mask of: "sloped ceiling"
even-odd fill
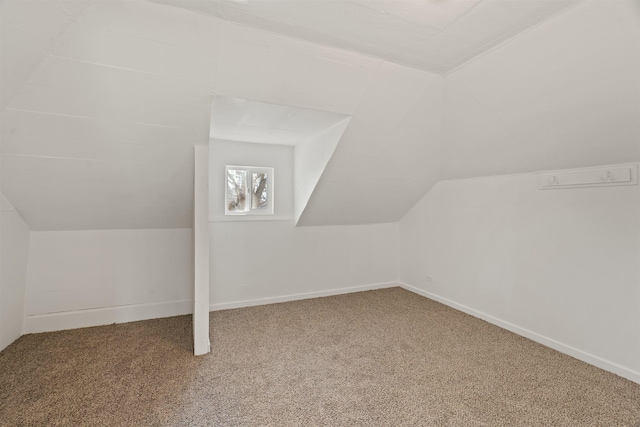
[[[460,178],[636,162],[640,160],[640,2],[609,1],[591,1],[583,4],[573,13],[563,14],[540,30],[527,33],[493,52],[448,75],[446,81],[444,111],[444,140],[441,156],[441,179]]]
[[[2,147],[1,176],[3,193],[33,230],[191,227],[193,144],[208,143],[211,100],[218,95],[353,116],[310,200],[300,223],[313,225],[374,223],[398,220],[438,179],[564,165],[578,149],[580,163],[598,162],[603,151],[594,141],[567,143],[563,136],[601,135],[616,128],[615,140],[635,138],[637,104],[630,100],[637,88],[638,60],[632,49],[637,38],[638,15],[627,17],[637,2],[608,2],[588,1],[549,21],[549,17],[573,2],[543,1],[427,1],[428,17],[410,8],[419,2],[380,1],[376,2],[251,2],[246,3],[181,1],[175,6],[140,0],[3,1],[2,6]],[[526,129],[535,129],[538,116],[550,123],[549,104],[560,115],[571,110],[569,123],[533,135],[568,146],[563,156],[545,159]],[[518,144],[518,157],[538,153],[538,160],[513,164],[513,157],[499,155],[511,143]],[[544,20],[548,21],[460,69],[459,65]],[[511,102],[534,99],[521,110],[527,117],[515,115]],[[637,160],[629,148],[624,153],[607,159]],[[579,88],[595,84],[602,87],[583,96]],[[498,55],[511,46],[525,53]],[[495,142],[490,135],[506,130],[506,137]],[[436,8],[440,4],[451,3],[450,13]],[[567,90],[563,80],[578,78]],[[446,79],[438,73],[455,69]],[[601,53],[608,65],[599,66]],[[578,94],[579,105],[569,99]],[[570,34],[561,30],[570,24]]]
[[[203,39],[195,35],[193,14],[138,2],[68,1],[5,1],[2,6],[2,41],[2,81],[4,108],[2,112],[2,191],[33,230],[148,228],[190,227],[191,222],[193,144],[208,139],[208,120],[215,70],[213,55],[201,55]],[[33,45],[20,43],[21,39],[34,40]],[[33,61],[21,61],[22,57],[34,57]],[[68,7],[79,12],[69,16]],[[52,26],[51,20],[60,21],[60,25]],[[68,26],[60,30],[63,20]]]
[[[0,58],[2,66],[2,90],[0,94],[0,104],[3,108],[26,81],[28,77],[43,60],[53,47],[55,42],[82,13],[87,6],[89,2],[61,1],[10,1],[0,2],[0,12],[2,16],[2,23],[0,44],[1,54]]]
[[[573,0],[515,0],[507,1],[485,0],[345,0],[339,1],[317,0],[283,0],[267,1],[245,0],[153,0],[162,3],[192,10],[259,28],[311,41],[319,44],[357,51],[420,69],[437,73],[447,72],[483,52],[577,2]]]
[[[317,185],[305,211],[298,223],[302,225],[337,224],[356,224],[372,222],[393,222],[399,220],[418,199],[439,180],[439,155],[442,139],[442,120],[443,80],[441,76],[426,73],[385,62],[378,69],[320,180]]]

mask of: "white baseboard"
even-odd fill
[[[47,332],[129,322],[189,314],[193,313],[193,301],[186,300],[161,303],[141,304],[62,312],[28,316],[25,320],[24,333],[34,333]],[[268,304],[365,291],[399,286],[397,282],[384,283],[341,288],[324,291],[286,295],[282,296],[215,304],[210,304],[210,311],[220,310]]]
[[[460,311],[483,320],[519,335],[563,353],[582,361],[640,384],[640,372],[635,371],[615,363],[583,351],[508,322],[448,299],[401,282],[398,282],[400,286],[409,291],[436,301]]]
[[[293,294],[282,296],[239,301],[224,303],[216,303],[210,305],[210,311],[215,311],[253,306],[270,304],[300,300],[323,297],[371,290],[395,287],[400,287],[399,282],[389,282],[387,283],[381,283],[334,289],[323,291],[305,293]]]
[[[193,313],[193,301],[186,300],[161,303],[141,304],[62,312],[27,316],[24,328],[24,333],[34,333],[47,332],[129,322],[189,314]],[[282,296],[215,304],[210,304],[210,311],[220,310],[261,305],[350,293],[370,290],[387,288],[400,286],[395,282],[384,283],[341,288],[324,291],[286,295]]]
[[[168,302],[147,304],[139,304],[63,312],[28,316],[25,322],[24,333],[37,333],[72,329],[118,323],[124,323],[142,320],[175,316],[193,313],[193,301],[184,300]]]

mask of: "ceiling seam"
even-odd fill
[[[95,22],[86,24],[82,22],[77,22],[82,26],[89,28],[97,29],[104,32],[116,33],[145,40],[180,48],[185,49],[192,47],[192,45],[178,43],[174,43],[164,40],[159,40],[148,37],[143,34],[132,31],[127,31],[120,28]],[[174,7],[163,3],[152,0],[142,0],[142,3],[150,1],[150,3],[160,7],[174,8]],[[197,12],[193,10],[175,7],[176,9],[181,9],[181,13],[189,13],[196,14]],[[87,1],[90,3],[85,10],[91,5],[95,4],[95,0],[77,0],[80,1]],[[106,0],[108,3],[109,1],[122,3],[130,0]],[[76,19],[76,21],[80,21],[80,19]],[[99,1],[106,1],[104,0],[96,0]],[[136,1],[141,2],[140,0],[134,0]]]
[[[35,110],[23,109],[12,107],[6,107],[5,111],[13,111],[29,113],[62,117],[66,117],[79,119],[83,119],[106,123],[127,123],[152,127],[166,128],[173,129],[196,130],[195,128],[170,125],[164,125],[155,123],[143,122],[128,120],[107,119],[95,117],[52,112]]]
[[[488,47],[480,53],[462,60],[443,73],[445,77],[462,69],[474,62],[514,41],[556,19],[581,4],[586,0],[568,0],[569,5],[555,12],[538,22],[519,32],[513,32],[511,35],[505,36],[500,40]]]
[[[337,49],[346,52],[356,53],[355,54],[396,64],[420,71],[426,72],[434,74],[442,75],[445,71],[442,67],[434,66],[428,69],[417,65],[409,61],[387,59],[382,56],[364,52],[360,49],[354,46],[352,41],[344,41],[350,46],[346,47],[340,46],[333,37],[331,42],[327,43],[323,43],[299,36],[295,36],[260,27],[224,17],[212,16],[202,12],[201,13],[209,18],[214,19],[221,20],[234,25],[252,30],[267,33],[282,38],[299,41],[321,47]],[[268,18],[264,18],[270,21],[278,24],[282,24],[288,27],[301,28],[285,22]],[[317,30],[307,29],[309,32],[321,35],[325,35]],[[261,16],[248,13],[247,14],[258,18]],[[386,51],[387,56],[395,52]]]
[[[62,12],[69,20],[69,22],[64,30],[59,33],[49,44],[45,53],[42,58],[32,70],[24,81],[19,89],[15,91],[13,95],[7,101],[3,108],[4,109],[8,107],[18,95],[22,93],[23,88],[29,81],[43,66],[51,56],[51,51],[57,47],[61,39],[86,11],[86,6],[79,16],[74,19],[70,18],[68,12],[63,8],[61,8]],[[58,4],[55,6],[59,6],[59,2]]]
[[[175,106],[191,110],[198,113],[200,109],[191,105],[157,100],[155,99],[145,98],[140,100],[143,102],[156,105]],[[31,86],[37,88],[42,88],[55,89],[76,94],[86,94],[90,92],[84,91],[64,87],[52,86],[30,82],[26,82],[24,86]],[[96,90],[92,89],[91,94],[108,95],[113,95],[113,93],[101,90]],[[122,93],[116,93],[115,97],[122,98],[126,98]],[[6,106],[4,109],[17,109],[14,107]]]
[[[55,156],[36,155],[15,153],[10,153],[2,152],[0,155],[8,157],[35,158],[57,160],[67,160],[80,161],[101,162],[107,163],[111,161],[105,160],[90,158],[75,157]]]
[[[57,54],[50,54],[50,57],[58,59],[99,66],[107,68],[128,71],[143,74],[163,77],[167,78],[199,85],[206,86],[206,82],[201,82],[197,80],[193,80],[180,77],[177,77],[166,74],[158,73],[142,70],[120,66],[107,64],[93,61],[76,58],[71,57]]]

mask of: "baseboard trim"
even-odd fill
[[[47,332],[105,325],[116,323],[122,323],[189,314],[193,312],[193,301],[187,300],[146,304],[139,304],[62,312],[27,316],[25,320],[24,333],[34,333]]]
[[[583,351],[516,325],[472,308],[424,290],[412,286],[399,281],[399,286],[409,291],[441,303],[450,307],[486,321],[516,334],[573,357],[584,362],[613,373],[636,383],[640,384],[640,372],[635,371],[615,363]]]
[[[356,286],[343,288],[339,288],[323,291],[285,295],[285,296],[263,298],[224,303],[210,304],[210,311],[216,311],[246,307],[278,303],[315,298],[352,293],[378,289],[382,289],[400,286],[398,282],[389,282],[383,283]]]

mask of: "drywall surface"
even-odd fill
[[[549,169],[560,169],[639,161],[640,157],[640,32],[640,7],[637,2],[621,1],[585,1],[577,6],[468,64],[445,77],[444,125],[445,143],[442,150],[441,179],[521,173]]]
[[[240,1],[223,2],[171,0],[153,0],[159,2],[185,8],[239,22],[266,30],[345,49],[365,52],[395,62],[409,64],[413,67],[438,72],[445,72],[505,40],[544,20],[580,0],[545,1],[527,0],[500,2],[472,0],[468,1],[382,1],[359,0],[345,1],[286,1],[282,2]]]
[[[211,287],[210,292],[211,310],[275,302],[392,285],[397,284],[397,224],[347,226],[296,227],[293,216],[294,160],[294,147],[290,146],[212,140],[210,147],[210,197],[209,222]],[[240,216],[224,216],[225,165],[274,167],[275,212],[273,216],[248,217]]]
[[[537,173],[472,179],[440,181],[400,222],[399,276],[402,283],[422,294],[441,301],[640,383],[640,190],[638,186],[537,190]]]
[[[70,230],[188,228],[192,226],[192,145],[206,143],[213,96],[235,97],[354,116],[310,198],[301,220],[306,226],[397,222],[440,178],[444,91],[446,145],[442,148],[443,177],[467,177],[611,162],[638,161],[639,47],[637,1],[585,1],[444,77],[345,49],[339,49],[233,23],[199,13],[146,1],[3,1],[3,57],[2,90],[3,189],[33,231]],[[479,31],[493,33],[496,29],[494,14],[502,16],[510,30],[528,28],[520,18],[549,16],[538,8],[557,10],[551,2],[482,2],[447,30],[467,22],[469,33],[450,45],[437,38],[439,60],[454,65],[446,56],[470,43],[477,46]],[[307,5],[281,5],[284,13],[290,6],[309,17]],[[275,11],[274,6],[251,3],[245,7]],[[422,53],[421,40],[404,40]]]
[[[311,196],[316,185],[333,154],[346,128],[349,124],[351,118],[347,118],[299,144],[295,146],[294,153],[294,211],[296,223],[299,220]]]
[[[397,260],[398,224],[389,224],[349,226],[295,227],[293,220],[282,221],[213,222],[209,223],[211,252],[211,309],[219,309],[261,304],[389,286],[397,286]]]
[[[293,218],[293,147],[286,145],[238,142],[232,141],[212,140],[209,147],[209,221],[247,221],[261,219],[254,216],[225,215],[225,189],[226,185],[225,166],[269,167],[274,168],[274,176],[271,181],[274,191],[274,215],[262,217],[262,220],[289,219]]]
[[[194,355],[200,355],[210,353],[209,310],[210,275],[209,262],[210,257],[208,227],[209,199],[208,183],[209,173],[209,145],[196,145],[194,149],[194,226],[193,230],[194,246],[194,279],[193,294],[194,304],[193,309]]]
[[[24,326],[25,312],[25,303],[27,264],[29,252],[30,230],[20,216],[0,193],[1,202],[0,207],[0,351],[22,335]]]
[[[212,98],[217,95],[354,116],[353,126],[343,145],[342,159],[326,170],[305,214],[306,225],[377,223],[396,221],[421,197],[437,176],[437,153],[440,142],[442,77],[348,50],[338,49],[256,29],[190,11],[146,1],[118,1],[56,2],[56,6],[19,0],[3,6],[3,18],[12,36],[3,38],[2,62],[11,68],[5,80],[21,87],[7,92],[2,113],[2,167],[3,189],[33,231],[192,228],[193,162],[192,146],[208,141]],[[425,178],[415,185],[403,188],[404,174]],[[359,191],[342,191],[343,181]],[[324,210],[326,205],[342,205],[340,210]],[[390,201],[386,204],[375,203],[376,198]],[[423,155],[434,164],[425,165]],[[352,181],[354,172],[362,179]]]
[[[442,76],[404,67],[391,63],[382,63],[377,69],[352,116],[351,120],[317,184],[298,222],[301,225],[350,225],[396,222],[439,180],[440,154],[442,141],[444,80]]]
[[[27,281],[27,307],[26,332],[40,332],[131,321],[190,313],[193,308],[193,238],[191,229],[161,229],[157,230],[109,230],[85,231],[32,232]]]

